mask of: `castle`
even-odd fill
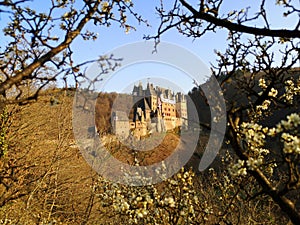
[[[175,129],[176,128],[187,129],[188,124],[187,119],[188,116],[187,111],[187,104],[186,97],[183,93],[179,92],[175,94],[170,89],[166,89],[158,86],[154,87],[153,83],[148,83],[146,89],[143,89],[142,83],[140,81],[139,85],[133,87],[132,96],[133,106],[128,117],[125,112],[119,111],[113,112],[113,121],[112,125],[114,133],[123,138],[127,138],[130,134],[138,138],[157,132],[159,133]]]

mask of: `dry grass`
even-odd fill
[[[0,192],[0,224],[113,224],[120,224],[119,214],[113,211],[113,206],[104,207],[99,197],[108,187],[100,187],[98,180],[99,176],[95,173],[84,159],[75,144],[72,128],[72,111],[73,97],[57,93],[51,93],[43,96],[35,103],[28,105],[9,108],[13,111],[12,122],[8,132],[9,144],[9,152],[1,159],[0,170],[1,179]],[[117,159],[132,164],[134,160],[134,156],[138,158],[142,165],[151,165],[168,157],[180,143],[180,135],[168,133],[163,137],[155,136],[138,143],[146,146],[148,142],[157,147],[150,151],[137,151],[134,155],[132,150],[116,141],[109,142],[109,146]],[[227,203],[218,199],[222,193],[220,191],[223,184],[222,177],[218,181],[206,174],[198,176],[196,185],[198,194],[213,207],[217,210],[223,210]],[[242,202],[236,200],[243,210],[236,210],[232,216],[234,218],[242,213],[245,217],[258,218],[263,222],[264,217],[259,217],[264,209],[253,209]],[[188,165],[197,169],[201,155],[207,141],[207,136],[203,135],[198,144],[197,154],[193,156]],[[156,185],[158,190],[162,192],[166,191],[166,182]],[[59,100],[60,104],[51,105],[50,101],[52,94]],[[228,202],[231,202],[230,196],[235,192],[229,192]],[[217,167],[221,160],[216,159],[215,166]],[[270,220],[273,219],[273,213],[269,212]],[[4,183],[9,184],[9,188],[5,188]],[[113,185],[106,183],[101,183],[101,185]],[[175,195],[170,188],[170,194]],[[127,217],[121,217],[125,222]],[[213,221],[218,221],[217,215]],[[261,213],[256,216],[257,212]]]

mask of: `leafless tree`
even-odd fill
[[[164,33],[172,29],[176,29],[185,36],[197,39],[210,32],[216,32],[220,29],[228,29],[227,47],[224,53],[215,49],[218,59],[216,64],[212,65],[212,73],[220,82],[226,100],[228,125],[226,134],[232,148],[240,163],[235,165],[239,173],[252,177],[259,184],[260,188],[255,194],[251,193],[253,198],[264,195],[269,196],[291,220],[295,224],[300,223],[299,202],[300,179],[299,172],[299,154],[288,150],[287,146],[298,148],[300,144],[294,143],[291,139],[287,140],[284,135],[290,135],[299,141],[299,131],[298,122],[292,122],[292,116],[299,117],[299,72],[300,33],[299,29],[300,23],[299,15],[300,9],[299,2],[290,0],[277,0],[275,4],[282,9],[282,19],[293,18],[295,22],[293,27],[274,28],[275,21],[270,21],[270,11],[266,6],[266,1],[262,0],[244,8],[236,8],[232,6],[231,10],[226,11],[225,5],[228,1],[220,0],[201,0],[196,5],[184,0],[175,0],[172,8],[166,8],[163,0],[157,10],[161,18],[161,22],[156,35],[146,37],[146,39],[154,38],[158,44]],[[253,142],[253,136],[260,138],[262,143]],[[250,136],[249,131],[258,134]],[[253,162],[257,163],[254,167]]]
[[[95,60],[79,62],[74,63],[73,56],[74,51],[72,44],[75,39],[81,38],[84,40],[96,40],[98,36],[96,31],[98,27],[108,27],[113,23],[117,24],[126,31],[135,28],[126,21],[131,17],[138,22],[145,22],[138,14],[133,11],[133,3],[127,0],[109,1],[94,0],[90,1],[81,0],[75,1],[69,1],[51,0],[44,2],[45,6],[42,11],[35,10],[34,2],[26,0],[14,1],[6,1],[0,1],[0,11],[2,20],[8,20],[7,24],[3,28],[3,33],[1,39],[5,40],[7,44],[1,48],[0,57],[0,72],[1,78],[0,89],[0,93],[7,102],[20,102],[24,103],[36,99],[40,91],[49,84],[55,82],[60,75],[61,79],[73,78],[76,84],[80,78],[84,75],[83,65],[99,60],[105,62],[112,61],[106,69],[115,68],[117,65],[110,56],[105,57]],[[35,86],[29,94],[25,92],[23,87],[29,82]],[[94,25],[95,31],[88,30],[87,25]]]

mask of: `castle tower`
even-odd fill
[[[139,83],[136,87],[136,85],[134,85],[132,94],[133,98],[133,104],[135,104],[145,97],[145,95],[142,84],[140,81]]]
[[[179,124],[180,123],[182,127],[182,128],[187,129],[188,127],[188,122],[187,105],[187,101],[186,97],[183,93],[179,92],[178,92],[175,97],[176,101],[176,107],[177,117],[180,118]]]
[[[146,96],[151,110],[154,111],[157,109],[158,104],[157,99],[158,101],[157,96],[157,94],[155,89],[153,85],[153,84],[148,83],[147,86],[147,90],[146,88],[145,94]]]

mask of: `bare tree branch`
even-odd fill
[[[189,10],[192,14],[194,19],[201,19],[220,27],[226,28],[230,31],[233,31],[245,33],[256,35],[268,36],[272,37],[293,38],[299,38],[300,36],[300,32],[297,28],[293,30],[283,29],[276,29],[262,28],[252,27],[240,24],[233,23],[226,19],[221,19],[216,16],[206,13],[202,11],[198,11],[189,4],[184,0],[180,0],[181,4]]]

